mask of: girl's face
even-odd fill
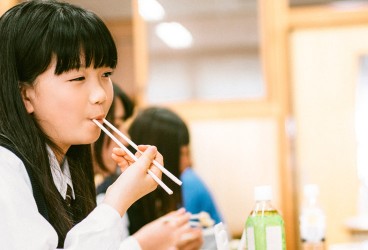
[[[180,173],[182,173],[186,168],[191,166],[192,162],[191,163],[191,158],[189,145],[185,145],[180,148]]]
[[[90,144],[97,140],[101,132],[99,128],[92,120],[95,119],[100,120],[105,117],[112,102],[113,94],[112,84],[110,77],[113,69],[105,67],[94,69],[92,66],[88,68],[82,67],[78,70],[71,70],[60,75],[54,75],[57,60],[53,59],[48,69],[37,77],[34,85],[24,85],[21,90],[24,103],[28,113],[33,115],[42,129],[56,145],[60,147],[65,153],[71,145],[84,144]]]

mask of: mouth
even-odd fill
[[[103,115],[99,115],[91,118],[92,122],[95,120],[102,124],[103,123],[103,119],[106,117]]]

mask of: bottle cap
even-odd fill
[[[254,189],[254,199],[257,201],[264,201],[271,200],[272,198],[272,189],[270,185],[265,185],[261,186],[256,186]]]
[[[319,189],[318,185],[314,184],[308,184],[304,186],[303,191],[305,196],[308,197],[315,197],[319,195]]]

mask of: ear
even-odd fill
[[[20,87],[20,91],[23,102],[28,113],[31,114],[34,112],[34,107],[32,103],[33,98],[35,93],[34,94],[34,89],[32,85],[26,84],[21,84]]]

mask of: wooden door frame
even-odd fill
[[[279,170],[280,176],[282,209],[286,227],[287,249],[299,249],[299,222],[298,218],[299,212],[298,196],[299,192],[297,184],[298,177],[297,168],[294,163],[293,144],[294,136],[287,133],[286,125],[293,117],[291,88],[292,90],[289,39],[293,31],[300,29],[316,28],[321,27],[334,27],[346,25],[359,25],[368,23],[368,4],[362,4],[345,8],[337,8],[333,5],[308,6],[304,7],[289,7],[289,0],[259,0],[261,39],[261,49],[264,73],[267,84],[271,92],[270,99],[274,106],[276,111],[275,116],[277,117],[279,137]]]

